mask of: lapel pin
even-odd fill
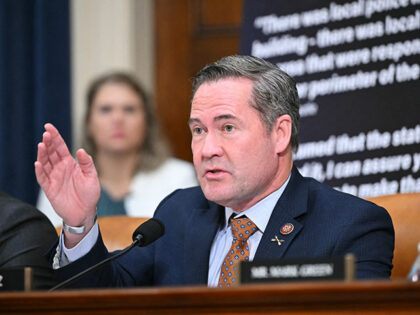
[[[294,225],[291,223],[286,223],[285,226],[284,224],[280,230],[280,233],[283,235],[287,235],[291,233],[294,229]]]
[[[280,239],[282,240],[278,239],[277,235],[274,236],[276,237],[270,240],[273,242],[277,242],[278,246],[281,246],[284,241],[285,240]]]

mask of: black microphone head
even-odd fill
[[[137,239],[139,239],[138,246],[146,246],[159,238],[164,234],[165,230],[163,223],[159,220],[155,218],[151,218],[140,225],[134,232],[132,237],[134,242]]]

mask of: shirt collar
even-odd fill
[[[254,222],[254,223],[262,233],[264,232],[272,213],[277,202],[281,196],[285,189],[290,179],[291,174],[284,183],[281,187],[264,198],[248,209],[242,212],[237,213],[231,208],[225,206],[225,222],[224,229],[229,225],[229,219],[233,213],[235,218],[240,216],[245,215]]]

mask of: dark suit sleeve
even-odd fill
[[[9,196],[0,191],[0,213],[1,217],[0,230],[0,268],[15,268],[32,267],[34,275],[34,280],[33,285],[34,289],[47,289],[53,286],[56,282],[53,271],[45,257],[45,254],[51,246],[57,239],[57,234],[53,226],[45,215],[31,205],[22,202]]]
[[[143,248],[136,247],[124,255],[112,261],[105,264],[100,268],[83,276],[78,280],[68,285],[68,288],[87,288],[118,287],[147,286],[152,285],[153,266],[152,261],[153,244]],[[121,251],[109,253],[104,245],[101,234],[98,239],[93,248],[87,254],[75,261],[54,271],[60,283],[61,282],[116,254]],[[51,264],[55,252],[55,248],[49,254]]]
[[[188,201],[195,204],[195,200],[191,199],[191,189],[185,189],[181,194],[176,191],[165,198],[156,209],[154,217],[160,219],[165,226],[165,234],[153,243],[143,247],[135,247],[127,253],[108,263],[99,269],[82,277],[76,282],[72,283],[69,287],[82,287],[86,288],[109,287],[157,286],[187,284],[184,278],[185,238],[185,232],[191,212],[187,210],[192,208]],[[93,248],[85,255],[79,259],[55,271],[60,282],[65,280],[74,275],[105,259],[114,255],[119,252],[108,253],[100,234],[98,239]],[[51,263],[55,253],[55,249],[49,253]],[[202,195],[193,192],[192,195]],[[208,265],[208,259],[203,263]],[[185,197],[190,195],[190,199]]]
[[[88,273],[68,286],[74,288],[124,287],[141,286],[151,286],[156,284],[156,273],[161,274],[165,272],[157,268],[155,263],[156,255],[156,244],[162,243],[166,243],[165,239],[169,236],[165,235],[163,237],[145,247],[135,247],[130,251],[124,255],[106,264],[98,270]],[[109,253],[105,246],[100,233],[94,246],[87,254],[73,262],[61,268],[55,270],[56,277],[62,282],[96,264],[120,252],[120,251]],[[164,208],[167,200],[173,195],[171,194],[162,201],[155,212],[155,215],[161,212],[161,208]],[[52,248],[48,254],[51,265],[57,244]],[[165,223],[167,223],[162,217],[156,216]]]
[[[348,217],[347,223],[342,230],[337,245],[337,251],[341,252],[354,253],[356,260],[356,278],[360,279],[377,278],[389,278],[392,270],[392,262],[394,246],[394,231],[391,218],[386,210],[371,203],[365,202],[366,206],[359,211],[355,211],[353,216]]]

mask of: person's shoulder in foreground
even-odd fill
[[[55,283],[53,271],[44,255],[57,240],[57,234],[54,228],[46,216],[34,207],[10,196],[4,192],[0,190],[0,215],[1,219],[0,224],[0,268],[15,268],[32,267],[34,272],[34,289],[46,289],[52,287]]]

